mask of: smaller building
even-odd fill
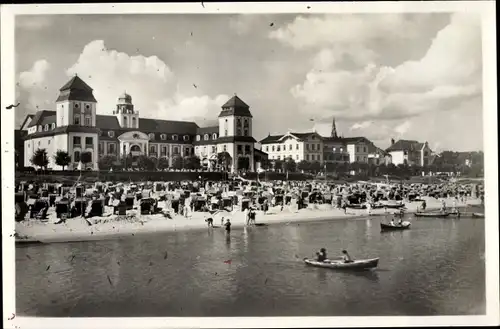
[[[350,158],[349,154],[347,150],[347,146],[343,138],[339,137],[324,137],[323,140],[323,155],[325,163],[350,163]]]
[[[411,165],[427,166],[431,163],[432,155],[432,151],[429,147],[427,142],[423,143],[413,140],[399,140],[396,142],[391,138],[391,146],[385,151],[390,154],[392,161],[394,165],[404,164]]]
[[[283,135],[270,135],[259,142],[262,144],[262,150],[269,155],[269,160],[281,160],[292,159],[296,162],[304,161],[317,161],[323,164],[323,138],[315,132],[302,133],[288,132]]]

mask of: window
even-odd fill
[[[212,146],[212,153],[216,153],[217,152],[216,147],[217,146]]]
[[[244,121],[244,127],[249,127],[249,121],[250,120],[246,119]]]
[[[309,144],[305,144],[307,152],[308,150],[309,152]]]
[[[296,158],[296,160],[299,160],[299,155],[297,153]]]
[[[311,150],[314,150],[315,148],[315,144],[311,144]]]
[[[104,148],[104,144],[101,142],[100,141],[98,151],[99,153],[103,153]]]
[[[49,126],[47,123],[44,127],[44,131],[48,131]]]
[[[167,153],[167,147],[166,146],[162,146],[161,151],[162,155],[166,155]]]
[[[73,161],[75,162],[79,162],[80,160],[80,153],[79,151],[75,151],[74,154]]]
[[[273,153],[275,150],[275,146],[273,144],[272,149]]]
[[[85,119],[85,124],[86,126],[90,126],[92,125],[91,118],[92,117],[86,116]]]
[[[174,135],[176,134],[172,135],[172,140],[173,140],[177,141],[178,139],[178,135]]]
[[[88,145],[93,145],[93,137],[86,137],[85,140],[85,144]]]
[[[81,145],[81,137],[78,136],[74,136],[73,139],[73,145]]]
[[[367,152],[367,148],[365,146],[363,149],[365,153]]]
[[[237,145],[237,152],[238,154],[242,154],[242,145]]]
[[[135,117],[133,117],[132,120],[132,127],[134,128],[138,128],[136,123],[137,121]]]
[[[309,154],[306,154],[306,161],[309,161]],[[306,145],[307,145],[307,144],[306,143]]]
[[[281,149],[279,144],[277,147],[277,148],[278,153]]]
[[[38,146],[40,146],[40,143],[42,142],[38,141]]]
[[[150,153],[156,153],[156,146],[155,145],[151,145],[150,148]]]
[[[203,155],[205,155],[207,151],[207,147],[205,145],[203,148]]]
[[[209,140],[209,135],[207,134],[204,135],[204,140],[207,141]]]
[[[292,150],[292,144],[289,144],[289,150]]]
[[[52,129],[55,129],[56,125],[55,123],[52,123]]]
[[[51,141],[52,140],[48,140],[48,145],[50,145]]]
[[[155,134],[154,133],[150,133],[149,135],[148,133],[148,136],[150,140],[154,140],[155,138]]]
[[[128,127],[128,120],[126,119],[129,119],[125,116],[124,118],[123,116],[123,125],[124,127]]]
[[[245,154],[250,154],[251,153],[250,146],[251,145],[245,145]]]
[[[317,150],[320,150],[321,148],[320,144],[317,144]]]
[[[227,147],[225,144],[223,147],[223,151],[226,152],[227,152]]]
[[[197,135],[196,138],[197,141],[200,141],[201,137],[200,135]]]
[[[160,136],[161,140],[166,140],[166,134],[161,134]]]
[[[249,135],[249,131],[248,128],[244,128],[244,136],[248,136]]]
[[[189,141],[189,136],[188,135],[184,135],[183,137],[184,141]]]
[[[114,136],[114,131],[109,131],[108,134],[109,137],[113,138]]]
[[[108,153],[113,154],[115,153],[115,145],[114,143],[110,143],[109,145],[108,143]]]
[[[240,136],[242,135],[241,127],[239,125],[237,128],[237,134],[235,135]]]
[[[217,139],[217,135],[215,132],[212,136],[212,139],[215,140]]]
[[[237,126],[238,128],[241,127],[241,118],[237,118]]]
[[[189,156],[190,152],[190,150],[187,146],[185,149],[184,147],[184,154],[185,156]]]
[[[265,149],[267,153],[269,151],[269,147],[267,145]]]
[[[38,130],[40,133],[43,129],[42,126],[38,126]]]
[[[80,117],[79,115],[75,115],[74,118],[74,124],[76,125],[80,125]]]
[[[226,128],[225,132],[225,136],[228,136],[228,130]]]
[[[296,144],[296,150],[299,150],[299,144]]]
[[[85,107],[85,109],[89,110],[90,109],[90,105],[86,104]]]
[[[178,155],[179,153],[179,148],[178,147],[174,147],[173,150],[173,154]]]
[[[79,104],[77,103],[75,103],[74,106],[74,108],[78,109],[79,108]]]
[[[336,148],[334,146],[333,148],[333,152],[336,152]]]

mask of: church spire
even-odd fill
[[[331,137],[337,138],[338,136],[336,126],[335,117],[333,117],[332,124]]]

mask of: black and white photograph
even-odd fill
[[[181,327],[338,326],[499,324],[498,273],[498,173],[495,8],[494,1],[429,2],[397,3],[246,3],[2,5],[2,221],[5,328],[107,327],[138,328]]]

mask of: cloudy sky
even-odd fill
[[[141,117],[177,120],[195,120],[201,127],[214,124],[222,104],[235,93],[250,105],[254,120],[254,136],[259,140],[266,136],[291,130],[301,132],[315,129],[322,134],[329,134],[332,118],[336,117],[337,129],[344,136],[366,136],[382,148],[388,147],[391,138],[415,139],[428,142],[435,150],[452,149],[462,151],[483,149],[482,130],[482,63],[480,17],[467,14],[362,14],[298,15],[294,14],[202,15],[84,15],[16,16],[16,52],[17,96],[22,105],[16,113],[16,125],[20,124],[26,115],[40,109],[54,109],[59,88],[76,73],[94,89],[100,114],[112,114],[118,95],[125,91],[131,95]]]

